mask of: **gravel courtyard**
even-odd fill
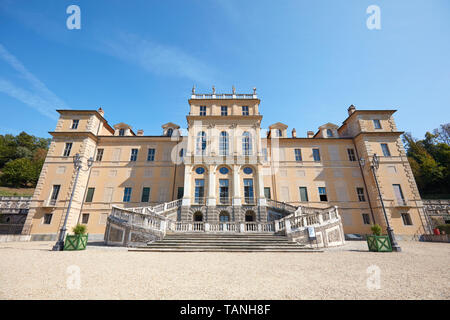
[[[163,253],[129,252],[124,248],[113,248],[98,246],[88,246],[87,250],[75,252],[50,252],[53,242],[0,243],[0,299],[293,299],[450,299],[450,245],[445,243],[400,242],[403,253],[368,253],[366,242],[348,242],[344,247],[313,253]],[[379,270],[379,290],[376,284],[376,270]]]

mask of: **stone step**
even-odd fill
[[[209,248],[201,247],[179,248],[144,248],[138,247],[134,249],[128,249],[129,252],[249,252],[247,253],[256,252],[283,252],[288,253],[292,252],[301,253],[308,253],[323,252],[323,250],[312,249],[304,248],[228,248],[230,247],[224,248],[217,247]]]
[[[296,244],[286,240],[284,241],[267,241],[263,240],[259,241],[255,241],[239,239],[235,239],[231,240],[227,239],[210,239],[206,240],[194,239],[170,240],[169,240],[163,239],[165,240],[156,241],[151,243],[175,243],[179,244],[190,243],[196,243],[201,244],[206,243],[213,244],[217,243],[234,244],[238,243],[249,244],[268,244],[272,245],[277,244]]]
[[[212,240],[235,240],[240,241],[238,240],[247,241],[287,241],[289,240],[285,237],[279,238],[275,238],[253,237],[220,237],[211,236],[207,237],[164,237],[164,240],[174,240],[172,241],[185,240],[203,241]]]
[[[294,247],[294,248],[301,247],[305,246],[294,243],[281,243],[283,244],[278,243],[274,244],[260,243],[226,243],[222,242],[208,243],[190,243],[192,242],[184,243],[179,243],[156,242],[152,243],[148,243],[146,247],[196,247],[194,246],[201,247],[211,247],[215,246],[226,247],[237,247],[241,246],[252,247]]]

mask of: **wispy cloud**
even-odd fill
[[[24,65],[14,56],[6,50],[6,48],[0,43],[0,58],[3,60],[15,70],[19,73],[20,77],[27,81],[31,86],[31,90],[24,89],[14,84],[7,79],[0,77],[0,91],[20,101],[37,110],[44,115],[50,118],[54,119],[58,118],[54,110],[58,108],[68,108],[65,102],[59,98],[42,83],[39,79],[26,69]]]
[[[215,71],[200,60],[176,47],[159,44],[142,38],[134,34],[121,34],[117,41],[110,41],[104,42],[104,52],[126,62],[135,64],[141,66],[145,70],[156,74],[172,76],[189,79],[198,83],[210,85],[214,82],[215,76]]]

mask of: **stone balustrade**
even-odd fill
[[[283,207],[288,209],[292,213],[278,220],[263,222],[214,222],[192,221],[175,221],[167,218],[163,214],[181,206],[181,199],[151,207],[133,208],[121,208],[113,206],[111,214],[108,218],[107,230],[105,234],[105,240],[107,244],[116,245],[140,245],[163,238],[167,232],[178,233],[248,233],[272,233],[283,234],[293,241],[300,233],[304,233],[310,227],[323,229],[328,226],[337,227],[340,235],[339,241],[344,241],[341,221],[337,207],[321,208],[294,207],[283,203],[275,203],[279,208]]]

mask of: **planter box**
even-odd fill
[[[88,236],[87,234],[85,235],[67,235],[65,240],[64,247],[64,251],[83,250],[85,250],[87,244]]]
[[[367,235],[366,238],[367,238],[367,242],[369,249],[369,251],[376,252],[392,252],[392,249],[390,241],[389,236],[385,236]]]

